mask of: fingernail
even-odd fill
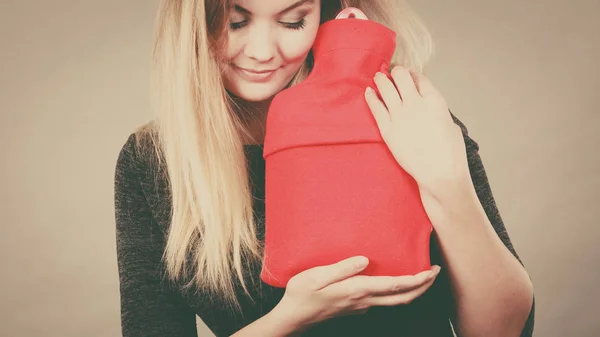
[[[356,260],[358,260],[356,263],[357,268],[361,268],[367,265],[368,265],[369,261],[368,258],[364,257],[360,257]]]
[[[439,266],[435,265],[437,266],[433,266],[432,270],[430,272],[427,277],[429,279],[430,279],[436,276],[438,273],[440,269]]]
[[[404,68],[405,70],[405,68],[399,65],[395,67],[393,67],[395,68],[391,71],[395,74],[403,70]]]

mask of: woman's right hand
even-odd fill
[[[357,256],[329,265],[312,268],[300,273],[289,280],[284,295],[276,309],[284,312],[288,319],[292,318],[302,331],[309,326],[336,316],[354,315],[363,314],[372,306],[392,306],[408,304],[421,295],[432,285],[441,267],[433,265],[431,269],[415,275],[401,276],[374,276],[356,275],[366,268],[368,264],[368,258]]]

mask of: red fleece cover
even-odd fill
[[[307,269],[321,265],[331,264],[355,255],[364,255],[370,259],[370,265],[360,274],[371,275],[406,275],[419,273],[431,267],[429,245],[432,226],[423,208],[416,181],[400,167],[381,138],[378,128],[364,98],[364,91],[367,86],[375,87],[373,79],[376,72],[382,70],[387,73],[396,45],[394,31],[374,21],[354,19],[337,19],[325,23],[320,27],[313,49],[315,64],[308,78],[298,85],[284,90],[275,97],[268,112],[266,134],[263,153],[266,163],[265,190],[266,224],[264,257],[261,278],[264,282],[276,287],[285,287],[291,277]]]

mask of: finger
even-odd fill
[[[318,286],[317,291],[329,285],[343,280],[358,273],[366,268],[368,264],[368,258],[361,256],[355,256],[330,265],[316,267],[308,270],[314,279],[318,280]]]
[[[366,297],[379,296],[408,292],[421,286],[428,280],[426,275],[430,272],[426,272],[422,273],[426,276],[403,276],[399,277],[383,276],[371,276],[359,275],[351,277],[336,284],[336,286],[339,285],[340,291],[344,293],[352,293],[357,296],[362,296]]]
[[[437,267],[433,267],[432,270],[427,270],[415,275],[394,277],[371,277],[371,279],[365,282],[366,291],[373,296],[379,296],[383,295],[396,294],[400,292],[408,292],[419,287],[428,282],[431,278],[436,276],[437,272],[435,271]]]
[[[384,74],[379,72],[374,76],[374,81],[385,104],[390,114],[396,112],[400,111],[402,107],[402,101],[397,89],[393,82]]]
[[[392,69],[391,74],[395,84],[397,88],[403,103],[408,103],[412,101],[420,96],[410,72],[407,68],[401,66],[397,66]]]
[[[398,293],[390,295],[379,296],[375,296],[365,299],[368,303],[369,306],[389,306],[406,305],[411,303],[415,299],[421,296],[432,286],[435,281],[435,277],[433,277],[428,279],[425,283],[407,292]]]
[[[431,81],[426,77],[422,74],[415,72],[411,74],[415,84],[415,86],[420,96],[424,97],[432,95],[437,95],[438,93],[437,89],[436,89]]]
[[[365,92],[365,98],[368,106],[372,113],[380,130],[385,128],[390,121],[389,113],[386,107],[377,96],[373,88],[368,87]]]

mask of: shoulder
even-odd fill
[[[163,162],[160,158],[160,148],[156,123],[155,121],[150,121],[140,126],[129,135],[120,149],[115,169],[115,183],[134,182],[143,186],[146,181],[155,181],[158,176],[165,176],[162,168]]]
[[[148,191],[156,190],[156,185],[165,177],[162,173],[161,162],[159,155],[159,147],[157,138],[156,123],[153,121],[142,125],[129,135],[120,149],[115,168],[115,194],[122,194],[130,196],[134,194],[139,195],[140,199],[148,200]]]
[[[142,125],[129,135],[125,142],[122,146],[119,153],[116,165],[116,169],[117,173],[132,175],[135,174],[141,174],[157,165],[159,161],[156,125],[154,121],[152,121]]]
[[[142,125],[129,135],[120,150],[115,169],[115,194],[130,199],[135,195],[150,209],[155,219],[165,226],[170,209],[170,197],[166,166],[161,158],[156,122],[152,121]]]

